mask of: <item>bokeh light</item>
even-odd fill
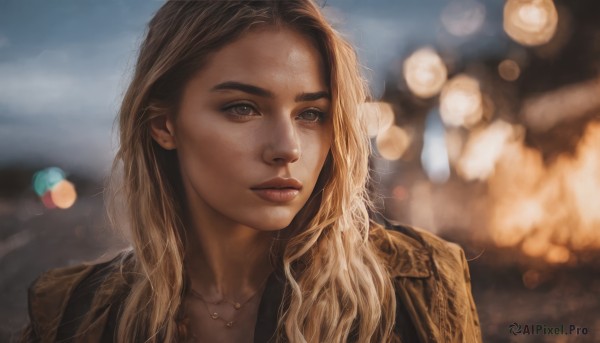
[[[37,172],[33,175],[33,186],[34,190],[38,196],[42,196],[49,190],[65,178],[65,172],[57,167],[50,167]]]
[[[363,103],[359,106],[359,110],[367,119],[368,131],[369,137],[375,137],[389,129],[393,125],[395,117],[393,109],[389,103],[381,102],[369,102]]]
[[[51,192],[48,191],[41,196],[40,199],[45,207],[49,209],[52,209],[57,207],[55,203],[53,201]]]
[[[454,0],[447,5],[442,12],[441,17],[441,21],[445,29],[454,36],[462,37],[471,35],[479,31],[485,22],[486,12],[485,6],[480,2],[473,0]]]
[[[569,250],[565,247],[563,246],[553,245],[547,252],[545,256],[545,258],[547,262],[557,264],[561,263],[565,263],[569,261],[571,254]]]
[[[464,140],[462,135],[459,129],[455,128],[448,128],[445,132],[445,137],[446,145],[448,156],[449,161],[455,166],[462,154],[462,150],[464,145]]]
[[[488,180],[488,191],[494,202],[490,224],[492,238],[498,246],[515,246],[522,242],[522,251],[529,256],[543,259],[548,263],[556,264],[570,262],[572,251],[600,248],[600,236],[597,229],[600,222],[600,195],[597,191],[600,187],[600,160],[597,155],[600,150],[600,123],[589,124],[573,154],[561,154],[550,162],[545,162],[541,151],[526,145],[523,134],[504,142],[500,158],[496,159],[494,172]]]
[[[66,180],[63,180],[57,184],[50,190],[51,196],[53,202],[58,208],[65,209],[69,208],[75,203],[77,196],[74,185],[70,182]]]
[[[423,168],[430,181],[434,183],[444,183],[450,178],[450,169],[448,153],[445,136],[445,128],[437,110],[430,112],[426,120],[423,147],[421,153],[421,160]]]
[[[566,85],[539,95],[527,98],[522,105],[520,114],[528,128],[540,132],[546,131],[560,124],[577,120],[600,109],[600,77],[595,78],[584,82]]]
[[[523,283],[526,288],[530,289],[534,289],[540,284],[541,280],[541,275],[538,271],[530,269],[525,272],[522,276]]]
[[[515,130],[512,125],[500,120],[498,120],[485,128],[472,132],[467,142],[463,153],[458,162],[457,169],[458,173],[466,180],[486,180],[495,170],[496,164],[504,150],[504,146],[516,135]]]
[[[440,113],[443,121],[446,125],[456,127],[460,126],[469,127],[480,121],[483,115],[483,100],[478,81],[467,75],[461,74],[448,81],[442,90],[440,101]]]
[[[555,6],[552,0],[508,0],[505,5],[504,10],[504,30],[512,39],[521,44],[529,46],[534,46],[544,44],[551,40],[556,31],[558,20],[558,14]]]
[[[569,250],[565,247],[551,243],[551,230],[546,230],[535,233],[525,239],[522,245],[522,249],[524,253],[532,257],[543,258],[547,263],[556,264],[565,263],[569,261],[571,254]]]
[[[57,167],[49,167],[35,173],[32,179],[32,185],[34,190],[46,208],[50,209],[57,208],[66,209],[71,207],[75,202],[77,198],[77,193],[73,184],[65,179],[66,173],[61,169]]]
[[[403,73],[409,89],[416,95],[423,98],[429,98],[439,93],[447,79],[447,68],[439,55],[432,48],[423,48],[416,51],[405,60],[403,66]]]
[[[410,144],[410,140],[409,136],[405,130],[395,125],[393,125],[384,132],[377,136],[376,141],[376,145],[379,152],[382,157],[388,160],[396,160],[400,158],[404,153]]]
[[[518,64],[514,61],[510,59],[506,59],[499,63],[498,68],[498,73],[504,80],[509,81],[514,81],[518,79],[520,75],[521,70]]]

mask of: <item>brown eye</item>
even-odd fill
[[[249,116],[256,115],[256,111],[255,111],[254,107],[248,104],[235,104],[224,108],[224,111],[230,114],[237,116]]]
[[[317,110],[309,110],[304,112],[298,117],[302,117],[302,119],[307,121],[310,122],[316,122],[324,120],[325,113]]]

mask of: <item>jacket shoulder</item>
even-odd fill
[[[454,273],[457,271],[462,271],[467,267],[465,255],[463,248],[457,244],[446,240],[430,232],[418,227],[412,227],[411,229],[418,233],[423,239],[425,243],[429,246],[433,256],[434,266],[442,271],[446,271],[450,273]]]
[[[391,224],[387,225],[376,224],[371,227],[369,239],[374,245],[380,253],[380,255],[388,266],[392,277],[401,277],[424,278],[430,277],[431,273],[431,257],[426,246],[417,232],[409,227]]]
[[[93,303],[98,291],[107,280],[114,279],[119,269],[124,256],[121,254],[109,261],[100,263],[89,263],[49,270],[38,277],[28,289],[28,302],[30,322],[26,330],[31,339],[42,342],[59,340],[63,337],[72,338],[87,313],[93,310]]]
[[[375,223],[370,232],[370,238],[382,252],[386,261],[391,263],[393,276],[417,277],[429,277],[433,268],[437,268],[453,273],[464,268],[464,251],[458,244],[448,241],[422,228],[400,224],[384,218],[384,221]]]
[[[71,294],[77,285],[89,275],[95,266],[92,265],[78,265],[76,266],[54,269],[44,273],[33,282],[28,291],[28,305],[31,331],[36,337],[42,341],[53,341],[62,318],[62,314],[66,307]]]
[[[424,342],[482,342],[479,320],[471,290],[471,280],[468,266],[463,249],[459,246],[423,229],[399,224],[386,219],[382,224],[372,226],[371,238],[383,253],[384,259],[390,266],[391,274],[396,280],[397,294],[401,303],[407,310],[419,333],[420,340]]]

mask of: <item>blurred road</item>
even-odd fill
[[[97,196],[82,196],[71,209],[63,210],[55,209],[51,210],[45,209],[39,200],[33,194],[19,199],[0,200],[0,342],[8,342],[15,338],[16,332],[27,323],[27,288],[35,278],[47,269],[106,258],[126,246],[115,232],[109,230],[105,219],[101,194]]]

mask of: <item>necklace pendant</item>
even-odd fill
[[[217,312],[215,312],[211,314],[211,318],[216,320],[217,318],[218,320],[219,316]]]
[[[234,307],[237,311],[238,310],[241,308],[241,304],[238,302],[237,301],[234,305]]]
[[[231,328],[232,327],[234,322],[232,321],[230,321],[226,323],[226,327],[229,328]]]

